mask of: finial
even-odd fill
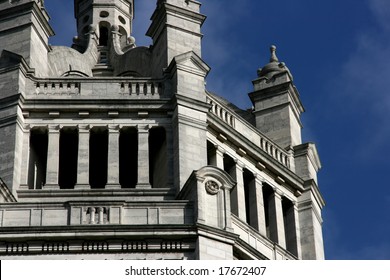
[[[270,62],[279,62],[279,61],[276,55],[276,47],[275,45],[271,45],[270,49],[271,53],[271,54]]]

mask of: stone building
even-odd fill
[[[249,96],[254,106],[252,111],[242,110],[205,88],[205,78],[211,68],[201,59],[201,27],[205,19],[197,0],[158,0],[147,33],[154,43],[149,47],[137,47],[131,34],[135,0],[74,0],[78,34],[71,47],[48,45],[48,38],[54,34],[43,0],[7,0],[0,3],[0,259],[324,259],[321,212],[324,202],[317,185],[317,171],[322,167],[314,143],[302,143],[300,115],[304,110],[290,71],[276,56],[275,47],[271,47],[271,60],[258,73]]]

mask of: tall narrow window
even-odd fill
[[[216,166],[217,165],[216,154],[216,149],[214,144],[209,141],[207,141],[207,161],[208,165]]]
[[[138,134],[136,128],[123,128],[120,133],[119,144],[119,181],[123,189],[124,188],[133,188],[136,186],[137,182],[138,155]]]
[[[237,180],[237,173],[236,164],[233,158],[226,154],[225,154],[223,159],[224,169],[233,179]],[[237,191],[237,184],[231,191],[231,212],[237,216],[239,216],[239,210]]]
[[[76,183],[77,179],[77,168],[78,146],[78,132],[76,128],[63,128],[60,132],[60,141],[59,164],[59,184],[61,189],[73,189]]]
[[[275,240],[273,236],[277,236],[275,225],[276,223],[276,219],[274,211],[270,211],[270,200],[273,199],[274,192],[272,188],[268,185],[267,184],[263,184],[263,191],[264,207],[265,215],[266,231],[267,237],[276,242],[277,242],[277,237]]]
[[[256,210],[257,209],[256,200],[255,184],[254,180],[255,180],[253,173],[248,170],[249,169],[244,169],[243,175],[244,183],[245,202],[246,210],[246,219],[248,224],[252,226],[254,226],[255,220],[257,215]]]
[[[168,163],[167,158],[167,151],[166,132],[163,127],[156,127],[150,129],[149,138],[149,162],[150,166],[149,170],[150,182],[153,188],[165,188],[167,185]]]
[[[48,149],[48,132],[46,128],[36,128],[31,130],[30,137],[30,156],[29,163],[28,184],[30,189],[42,189],[42,188],[46,182],[47,155]]]
[[[295,221],[295,215],[294,206],[292,202],[288,199],[284,197],[283,196],[282,203],[283,214],[285,230],[286,245],[286,249],[292,253],[296,256],[298,256],[297,241],[297,231]]]
[[[99,46],[107,46],[108,44],[108,34],[109,36],[108,28],[104,26],[100,26],[99,33],[100,34],[99,41]]]
[[[89,161],[90,167],[89,178],[90,184],[92,189],[99,189],[104,188],[107,182],[108,158],[108,132],[106,128],[92,128],[90,134],[90,156]]]

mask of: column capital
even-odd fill
[[[49,125],[47,126],[49,134],[50,133],[59,133],[61,127],[59,126],[61,125],[54,124],[53,125]]]
[[[29,133],[31,129],[31,125],[29,124],[23,124],[22,129],[23,127],[23,132],[25,133]]]
[[[218,153],[225,154],[226,152],[227,151],[223,148],[222,147],[221,145],[216,144],[214,145],[216,149],[217,154]]]
[[[120,127],[119,125],[108,125],[107,127],[109,131],[109,133],[119,133]]]
[[[150,125],[148,124],[140,124],[136,126],[137,129],[139,133],[148,133],[150,129]]]
[[[255,180],[258,185],[263,186],[263,184],[265,181],[264,177],[263,177],[260,175],[256,173],[252,174],[254,175]]]
[[[236,164],[236,168],[240,169],[241,171],[247,166],[245,164],[241,162],[237,159],[234,159],[234,160]]]
[[[275,197],[280,198],[278,199],[282,199],[283,195],[284,197],[284,192],[277,188],[274,189],[275,193]]]
[[[77,125],[77,127],[80,133],[83,132],[89,132],[89,131],[91,128],[92,127],[88,124],[81,124]]]

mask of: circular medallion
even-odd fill
[[[207,192],[208,193],[212,195],[214,195],[218,193],[220,188],[217,182],[210,180],[205,183],[205,187]]]

